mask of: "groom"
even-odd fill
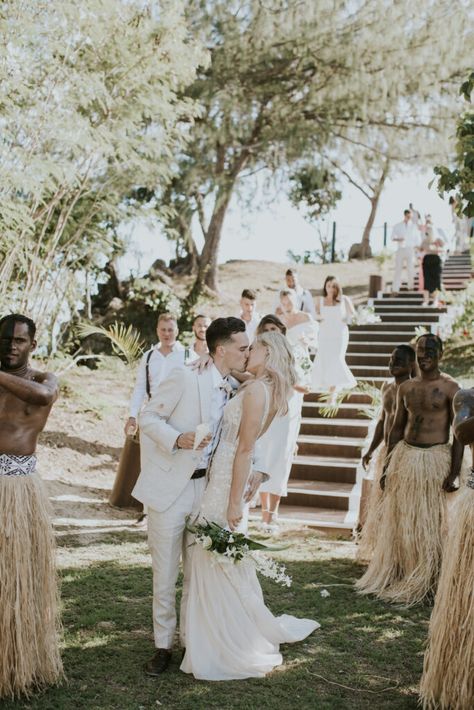
[[[206,340],[213,364],[202,372],[182,368],[173,370],[159,386],[141,413],[139,421],[141,440],[141,472],[132,495],[148,507],[148,540],[152,558],[153,578],[153,612],[155,655],[144,665],[145,673],[155,676],[165,671],[169,664],[176,626],[176,585],[181,555],[183,559],[184,575],[180,619],[180,644],[185,647],[184,631],[188,589],[187,548],[189,544],[185,532],[186,516],[198,514],[206,480],[206,471],[213,451],[218,442],[221,416],[231,388],[226,378],[232,370],[245,371],[249,354],[249,343],[244,322],[237,317],[217,318],[207,329]],[[194,450],[195,427],[201,423],[208,423],[212,433]],[[249,487],[249,495],[256,491],[264,476],[254,471]]]

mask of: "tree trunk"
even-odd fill
[[[199,261],[199,268],[196,283],[202,288],[203,284],[213,291],[218,291],[217,271],[218,259],[218,253],[225,216],[231,199],[234,183],[234,181],[219,188],[214,209],[205,238],[205,243]]]
[[[387,159],[377,184],[373,189],[373,195],[370,199],[371,207],[368,219],[364,229],[361,245],[361,258],[364,259],[368,258],[371,253],[370,240],[370,235],[376,216],[380,198],[384,187],[385,182],[388,176],[389,168],[389,160]]]

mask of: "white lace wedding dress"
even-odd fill
[[[285,615],[276,618],[265,605],[262,592],[254,566],[251,562],[232,563],[206,550],[197,544],[191,547],[190,563],[191,571],[185,633],[186,651],[181,667],[183,671],[203,680],[225,680],[263,677],[283,661],[278,645],[302,640],[320,626],[316,621]],[[238,439],[242,410],[243,393],[238,393],[225,407],[220,438],[212,462],[209,480],[201,505],[200,519],[226,526],[226,517],[232,478],[233,465]],[[267,386],[263,384],[266,394],[266,405],[261,427],[267,418],[269,396]]]

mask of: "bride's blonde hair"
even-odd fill
[[[257,336],[256,343],[263,345],[266,349],[268,354],[265,365],[265,377],[272,386],[273,396],[273,401],[277,411],[275,415],[280,416],[286,414],[288,410],[288,400],[297,381],[294,356],[289,344],[285,336],[278,332],[272,331],[265,332]]]

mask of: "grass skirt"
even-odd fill
[[[435,593],[440,571],[446,518],[446,495],[442,489],[443,481],[449,473],[451,464],[451,448],[449,444],[438,445],[427,448],[418,448],[401,441],[396,446],[391,454],[387,471],[385,491],[381,502],[379,533],[372,559],[366,572],[356,585],[361,593],[374,594],[384,600],[410,605],[418,603]]]
[[[429,641],[424,663],[424,671],[421,683],[421,694],[425,708],[438,708],[442,710],[472,710],[474,706],[474,489],[466,487],[456,505],[455,523],[448,538],[437,592],[429,629]]]
[[[373,555],[380,529],[380,508],[382,500],[382,490],[380,486],[380,482],[387,453],[387,449],[384,443],[380,448],[374,463],[374,476],[372,480],[367,507],[367,516],[358,539],[357,559],[360,561],[369,561]]]
[[[58,590],[55,565],[55,547],[48,499],[41,480],[36,473],[25,475],[0,475],[0,697],[13,697],[57,682],[63,672],[58,643],[59,637]]]

